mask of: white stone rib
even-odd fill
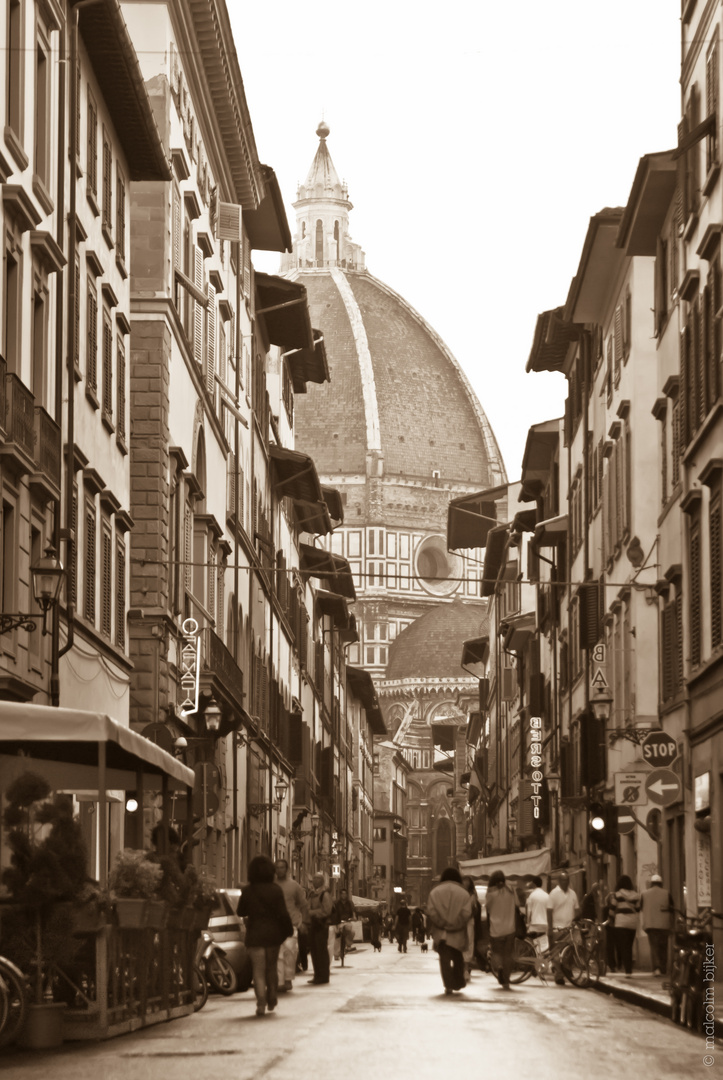
[[[331,267],[329,272],[338,289],[347,313],[356,347],[361,377],[366,424],[368,451],[381,451],[380,425],[374,371],[362,314],[344,273],[339,267]]]

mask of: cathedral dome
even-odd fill
[[[460,665],[463,641],[483,636],[488,630],[487,603],[466,603],[456,598],[452,603],[436,606],[420,617],[400,633],[391,646],[386,674],[387,681],[463,678],[465,674]]]
[[[282,263],[285,273],[306,287],[312,324],[323,332],[330,369],[330,382],[314,389],[309,396],[296,398],[295,419],[297,445],[313,457],[320,474],[340,480],[344,476],[402,477],[431,486],[461,485],[470,490],[495,486],[506,480],[504,465],[492,428],[462,369],[443,341],[417,311],[392,289],[366,271],[361,247],[350,240],[348,225],[350,204],[346,184],[341,182],[327,149],[328,126],[322,123],[317,130],[320,140],[315,158],[294,204],[297,215],[297,232],[293,254]]]

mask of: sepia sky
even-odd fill
[[[537,313],[563,303],[577,266],[590,216],[606,206],[625,206],[640,156],[674,146],[679,115],[680,0],[607,0],[603,5],[580,0],[446,0],[366,0],[358,5],[329,0],[278,0],[256,4],[227,0],[260,159],[277,170],[293,233],[295,188],[304,180],[318,144],[315,130],[323,114],[331,130],[327,144],[339,174],[350,186],[352,238],[365,249],[367,269],[409,301],[444,339],[469,377],[498,438],[511,482],[518,479],[528,426],[562,414],[566,388],[562,375],[525,373]],[[264,254],[254,258],[260,269],[277,271],[278,257]]]

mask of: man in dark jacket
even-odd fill
[[[411,921],[411,912],[407,905],[406,899],[402,898],[395,917],[394,926],[398,943],[398,951],[407,953],[407,943],[410,931]]]
[[[246,922],[246,946],[252,963],[254,989],[257,1002],[256,1015],[263,1016],[267,1007],[270,1012],[276,1008],[278,996],[278,964],[279,948],[284,940],[293,935],[293,926],[282,890],[274,881],[274,865],[266,855],[255,856],[249,865],[249,884],[244,888],[239,901],[237,912]]]
[[[310,950],[314,972],[314,978],[308,981],[314,985],[327,984],[330,978],[330,961],[328,944],[330,919],[332,914],[332,902],[329,892],[324,883],[324,876],[320,872],[313,875],[313,887],[308,896],[310,929],[309,933],[310,943]]]

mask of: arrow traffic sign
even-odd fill
[[[655,730],[648,733],[641,745],[642,755],[647,763],[658,768],[669,766],[674,762],[678,755],[677,741],[670,735],[662,731]]]
[[[651,802],[663,807],[672,805],[680,800],[682,796],[682,784],[676,773],[669,769],[654,769],[645,777],[645,790]]]

